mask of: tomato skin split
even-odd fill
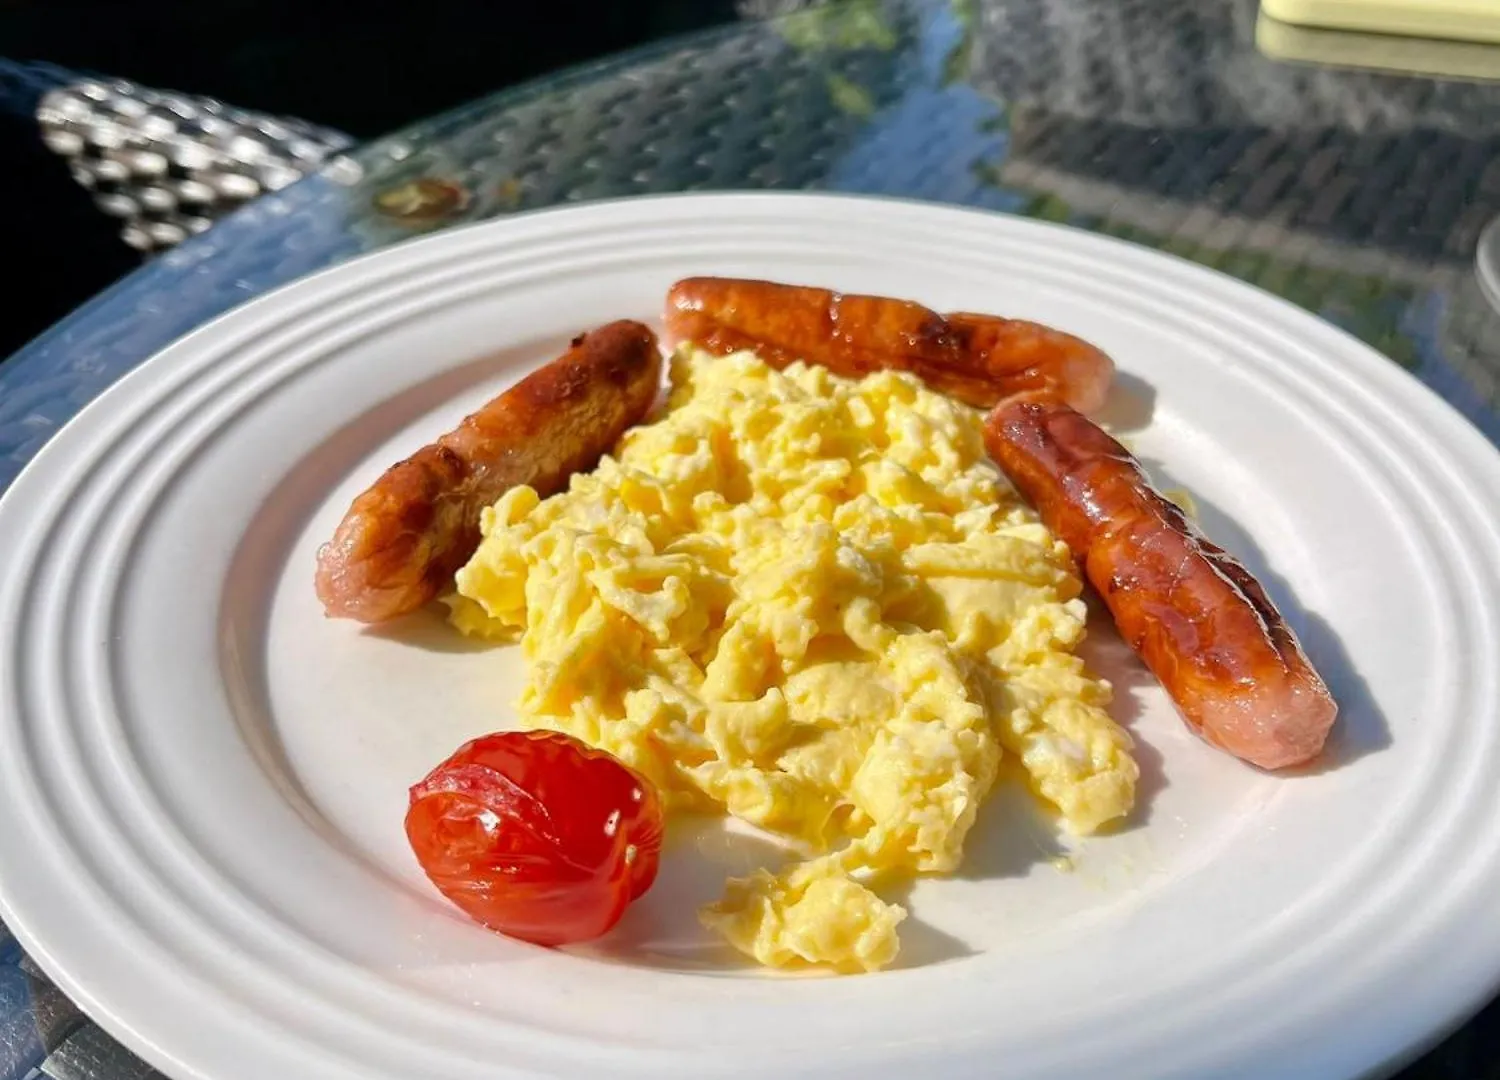
[[[468,742],[411,788],[405,826],[408,840],[421,867],[438,890],[474,920],[497,932],[541,945],[554,946],[594,939],[615,926],[631,901],[646,893],[656,878],[663,833],[661,800],[649,781],[612,756],[561,732],[519,731],[486,735]]]

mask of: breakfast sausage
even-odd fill
[[[986,443],[990,454],[1051,529],[1067,544],[1111,613],[1121,633],[1165,687],[1188,724],[1207,741],[1261,768],[1275,769],[1305,762],[1318,755],[1337,716],[1337,705],[1263,588],[1243,565],[1199,533],[1179,509],[1151,488],[1137,461],[1117,441],[1072,408],[1056,402],[1017,401],[1000,404],[986,421]]]
[[[636,321],[617,321],[575,338],[568,351],[468,416],[454,429],[389,469],[353,502],[332,539],[319,550],[315,587],[328,615],[374,624],[415,610],[434,598],[478,547],[480,512],[508,489],[526,483],[544,497],[566,487],[573,473],[592,468],[628,428],[644,418],[659,391],[662,359],[655,333]]]
[[[782,368],[797,360],[818,364],[844,377],[859,377],[879,369],[910,371],[936,390],[976,407],[987,408],[1018,394],[1058,397],[1086,413],[1103,405],[1113,375],[1114,363],[1105,353],[1081,339],[1036,323],[973,313],[941,315],[910,301],[753,280],[700,277],[679,281],[669,290],[664,318],[670,345],[689,341],[719,355],[750,348],[773,367]]]

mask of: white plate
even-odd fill
[[[1364,345],[1267,294],[1175,259],[1088,234],[1007,217],[885,201],[803,196],[731,195],[632,200],[529,215],[415,242],[320,274],[247,305],[173,346],[103,395],[44,450],[0,504],[0,880],[4,917],[47,970],[112,1032],[173,1076],[223,1079],[555,1076],[1342,1077],[1394,1063],[1480,1006],[1500,977],[1500,629],[1500,455],[1443,403]],[[1079,847],[1074,874],[1048,864],[1057,840],[1017,797],[998,795],[973,839],[965,875],[916,887],[901,967],[871,977],[778,979],[733,964],[698,929],[692,911],[760,846],[711,832],[675,837],[659,884],[604,943],[569,953],[520,945],[470,926],[427,887],[401,836],[405,787],[469,736],[509,724],[516,659],[467,649],[432,618],[378,633],[321,617],[310,585],[314,548],[371,476],[560,348],[574,331],[620,316],[652,317],[672,280],[695,272],[766,276],[1036,318],[1099,342],[1123,371],[1110,415],[1165,482],[1193,492],[1207,530],[1261,574],[1344,705],[1326,767],[1297,777],[1263,776],[1197,741],[1103,623],[1089,654],[1120,687],[1117,711],[1138,736],[1145,783],[1132,827]]]

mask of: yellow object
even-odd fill
[[[1310,28],[1282,22],[1261,13],[1256,26],[1257,49],[1272,59],[1314,64],[1460,79],[1500,80],[1500,44],[1397,36],[1388,34]]]
[[[1500,0],[1262,0],[1261,10],[1266,15],[1283,22],[1312,27],[1467,41],[1500,42]]]
[[[799,363],[780,373],[747,352],[722,359],[684,348],[671,361],[673,388],[664,417],[628,432],[614,455],[546,501],[527,487],[511,491],[484,514],[482,546],[458,575],[451,619],[467,633],[521,640],[529,675],[517,706],[527,723],[566,731],[607,750],[653,779],[672,809],[723,811],[786,839],[799,853],[787,868],[729,882],[723,899],[702,912],[705,923],[762,964],[873,971],[896,958],[902,909],[876,895],[882,878],[956,871],[967,834],[1005,751],[1019,758],[1034,790],[1082,834],[1130,811],[1138,773],[1127,734],[1108,716],[1109,685],[1090,676],[1072,651],[1085,633],[1080,581],[1066,548],[1043,527],[984,454],[980,415],[901,374],[879,373],[854,382]]]
[[[1199,513],[1197,505],[1190,492],[1185,489],[1174,488],[1161,491],[1163,497],[1178,507],[1191,522],[1197,523],[1199,519]]]

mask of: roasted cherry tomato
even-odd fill
[[[548,731],[494,733],[468,742],[411,789],[405,831],[424,872],[443,895],[477,921],[496,931],[542,945],[558,945],[598,937],[618,922],[627,905],[650,887],[657,873],[663,830],[661,802],[651,783],[617,759],[570,736]]]

